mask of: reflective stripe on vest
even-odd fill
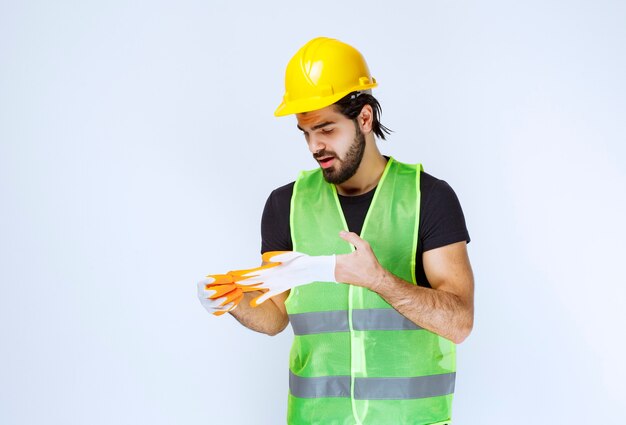
[[[330,332],[349,332],[349,318],[346,310],[338,310],[334,311],[312,312],[289,315],[289,319],[295,335],[307,335]],[[362,331],[373,330],[417,330],[422,329],[394,309],[365,309],[361,310],[353,310],[352,315],[352,321],[353,329]]]
[[[433,397],[447,395],[454,392],[455,380],[455,372],[450,373],[409,378],[355,378],[355,399],[368,400],[403,399],[412,399]],[[292,396],[307,398],[338,397],[350,397],[350,376],[330,376],[306,378],[299,377],[290,371],[289,378],[289,385]]]
[[[285,303],[295,336],[290,355],[290,387],[288,407],[288,424],[328,423],[365,425],[390,423],[419,424],[444,423],[450,419],[456,367],[455,346],[452,342],[414,324],[399,313],[377,294],[359,286],[326,282],[312,282],[292,289]],[[419,180],[421,165],[402,164],[390,158],[376,189],[362,228],[361,237],[368,241],[380,264],[396,276],[415,284],[415,261],[417,246],[420,204]],[[290,224],[293,249],[311,255],[348,254],[354,248],[338,236],[339,231],[348,230],[335,187],[324,180],[321,169],[301,173],[294,186],[291,203]]]

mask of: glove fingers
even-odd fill
[[[250,276],[241,281],[237,282],[237,286],[240,287],[246,286],[248,287],[252,287],[257,286],[264,283],[265,279],[265,278],[258,276]]]
[[[222,308],[224,303],[227,301],[225,297],[219,297],[221,298],[213,299],[207,298],[201,299],[202,304],[207,308],[212,309],[220,309]]]
[[[283,254],[290,253],[293,251],[270,251],[262,254],[262,261],[267,263],[276,262],[276,257],[277,257]]]
[[[216,304],[212,308],[216,310],[213,314],[218,316],[235,309],[244,297],[243,292],[237,288],[236,290],[232,291],[228,295],[217,300],[210,300]],[[217,305],[218,300],[222,302]]]
[[[207,299],[215,293],[212,291],[207,291],[207,286],[211,284],[206,282],[211,282],[214,280],[210,279],[206,279],[199,281],[197,284],[197,292],[198,296],[203,303]]]
[[[229,284],[219,285],[212,285],[203,291],[207,294],[207,298],[214,299],[219,298],[228,293],[236,289],[238,287],[233,283]]]
[[[296,251],[271,251],[263,254],[262,259],[264,262],[275,263],[287,262],[299,257],[307,255]]]
[[[228,274],[215,274],[213,275],[208,275],[206,280],[212,279],[212,282],[206,282],[207,285],[218,284],[224,284],[233,283],[233,281],[232,277]]]
[[[237,287],[242,290],[243,293],[254,292],[259,291],[264,289],[268,289],[260,286],[245,286],[241,285]]]
[[[218,316],[220,316],[230,311],[232,311],[236,308],[238,303],[234,303],[234,302],[224,306],[224,308],[217,311],[213,312],[213,315]]]
[[[235,298],[234,297],[233,301],[236,307],[240,302],[241,302],[244,297],[243,291],[242,293]]]
[[[224,296],[222,298],[226,300],[220,305],[222,305],[239,300],[243,297],[243,293],[241,289],[237,288],[235,288],[235,289],[229,292]]]
[[[252,275],[257,274],[262,271],[268,269],[273,268],[279,264],[266,264],[255,268],[229,271],[228,274],[235,277],[236,281],[242,280],[246,278],[246,275]]]
[[[255,307],[257,307],[268,299],[277,294],[270,290],[266,290],[263,294],[255,298],[250,301],[250,306]]]
[[[207,298],[201,299],[202,304],[206,306],[206,308],[215,309],[223,309],[226,304],[228,304],[239,297],[239,296],[243,295],[241,290],[235,289],[229,293],[217,298]]]
[[[198,285],[202,284],[203,285],[209,285],[214,283],[215,281],[215,279],[209,275],[199,282],[198,281]]]

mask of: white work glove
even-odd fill
[[[303,253],[292,251],[276,251],[263,254],[263,261],[269,263],[255,269],[228,272],[232,275],[240,276],[244,280],[238,280],[236,285],[242,288],[247,287],[266,291],[264,294],[252,300],[250,305],[255,307],[270,298],[294,287],[318,281],[325,282],[336,282],[335,273],[336,259],[335,255],[323,256],[310,256]]]
[[[197,284],[198,294],[198,298],[205,309],[210,313],[219,316],[235,309],[243,297],[243,291],[234,284],[228,275],[210,275]]]

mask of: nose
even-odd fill
[[[325,143],[317,135],[313,134],[308,137],[307,142],[309,149],[312,154],[316,154],[316,153],[325,149],[326,147]]]

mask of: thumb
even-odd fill
[[[362,249],[366,248],[367,244],[367,242],[361,238],[356,233],[352,232],[341,231],[339,235],[340,235],[341,238],[355,246],[356,249]]]

